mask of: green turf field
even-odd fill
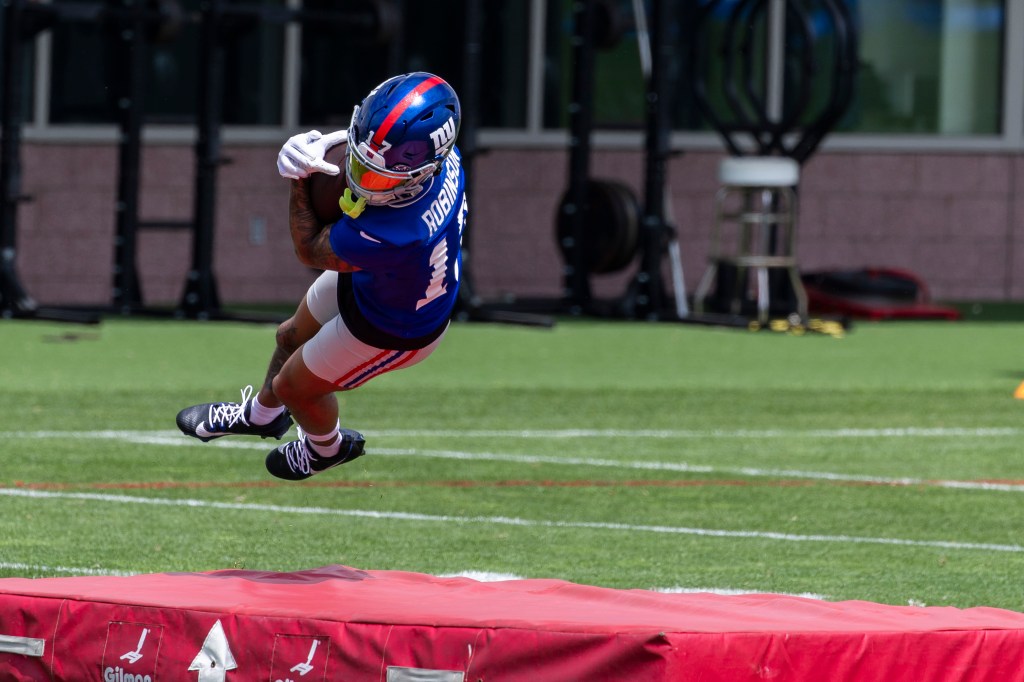
[[[277,482],[262,467],[272,441],[240,439],[203,444],[176,433],[173,416],[188,403],[237,398],[244,385],[260,383],[273,342],[272,326],[112,319],[94,327],[0,320],[0,432],[0,576],[49,576],[243,568],[286,571],[337,563],[365,569],[399,569],[446,575],[472,572],[565,580],[610,587],[778,592],[889,603],[1024,608],[1024,402],[1011,397],[1024,375],[1024,323],[861,323],[843,338],[659,324],[561,320],[554,329],[458,323],[431,360],[342,395],[343,424],[366,434],[368,456],[303,483]]]

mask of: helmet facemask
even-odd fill
[[[348,133],[349,142],[346,158],[346,176],[348,185],[353,194],[366,199],[367,204],[379,206],[408,201],[419,195],[425,188],[424,184],[437,173],[444,158],[433,160],[417,168],[397,166],[389,170],[383,154],[388,150],[387,142],[382,149],[374,149],[370,142],[373,135],[371,130],[360,142],[355,124],[360,107],[356,105]]]

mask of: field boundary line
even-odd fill
[[[368,519],[434,523],[479,524],[539,528],[600,530],[654,533],[719,538],[770,540],[786,542],[813,542],[847,544],[870,544],[896,546],[1017,553],[1024,552],[1024,546],[1015,544],[979,543],[939,540],[921,540],[841,535],[809,534],[798,534],[768,531],[732,530],[604,522],[547,520],[500,516],[469,516],[435,515],[407,512],[385,512],[374,510],[345,509],[215,501],[184,498],[180,499],[91,493],[79,493],[0,488],[0,496],[19,498],[61,500],[82,500],[98,502],[237,511],[251,511],[306,515],[337,516]]]

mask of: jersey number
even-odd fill
[[[416,309],[418,310],[422,307],[441,295],[446,294],[446,286],[445,279],[447,271],[447,245],[446,238],[442,238],[432,252],[430,260],[430,265],[432,268],[432,276],[425,293],[424,297],[417,302]]]

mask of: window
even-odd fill
[[[573,73],[574,0],[453,0],[444,4],[400,0],[222,0],[233,19],[220,34],[224,48],[223,123],[255,129],[347,126],[353,105],[386,76],[405,71],[426,70],[441,74],[466,98],[467,10],[479,7],[483,25],[478,67],[482,73],[478,98],[463,103],[478,108],[481,128],[505,130],[515,136],[555,141],[568,126]],[[1008,31],[1008,22],[1024,22],[1024,0],[842,0],[856,29],[859,46],[851,104],[834,130],[853,134],[928,137],[941,146],[941,138],[999,136],[1024,146],[1024,86],[1004,86],[1023,80],[1021,65],[1007,56],[1024,54],[1024,33]],[[762,105],[786,113],[799,105],[813,109],[829,99],[827,75],[833,68],[838,35],[828,13],[833,0],[696,0],[681,2],[663,0],[670,15],[673,58],[668,66],[674,130],[711,134],[712,127],[693,98],[694,44],[704,45],[709,99],[720,105],[726,101],[726,68],[716,47],[743,13],[789,6],[785,21],[768,26],[763,15],[741,27],[753,58],[741,76],[750,80]],[[41,128],[116,123],[130,65],[117,25],[85,16],[98,8],[134,6],[131,1],[55,0],[68,11],[45,38],[27,45],[22,111],[36,115]],[[645,124],[644,34],[635,23],[638,5],[650,12],[652,0],[587,0],[595,10],[597,39],[591,108],[595,129],[640,132]],[[197,19],[205,0],[178,0],[185,17],[174,39],[145,45],[141,79],[146,123],[191,125],[196,119],[201,77],[210,72]],[[331,13],[368,11],[381,6],[386,28],[375,33],[324,18]],[[808,53],[816,63],[807,101],[794,85]],[[308,21],[285,23],[285,9],[303,7]],[[230,9],[261,7],[267,16],[240,18]],[[783,34],[784,58],[769,56]],[[696,18],[702,19],[696,39],[692,33]],[[1014,72],[1004,80],[1004,64]],[[35,64],[49,72],[35,74]]]
[[[676,130],[708,130],[708,121],[695,104],[687,69],[693,64],[700,76],[711,108],[729,123],[755,119],[766,110],[775,122],[794,116],[793,125],[807,124],[827,106],[847,34],[842,29],[849,28],[857,38],[859,54],[845,75],[853,75],[852,103],[834,130],[843,132],[948,135],[990,135],[1000,133],[1005,14],[1004,3],[998,0],[844,0],[847,13],[835,12],[825,0],[794,0],[754,3],[739,0],[703,0],[699,2],[671,3],[674,61],[670,64],[674,123]],[[594,3],[596,41],[592,112],[596,129],[637,128],[643,123],[644,84],[639,61],[638,34],[632,21],[633,0],[602,0]],[[572,90],[574,17],[572,0],[548,1],[544,127],[563,128],[568,125],[567,109]],[[772,6],[786,8],[782,20],[772,23]],[[773,63],[773,43],[779,51]],[[731,44],[732,62],[725,56]]]
[[[836,129],[843,132],[957,135],[998,134],[1000,126],[1004,8],[999,0],[846,0],[858,47],[852,103]],[[789,7],[784,24],[785,71],[781,81],[782,112],[794,104],[793,92],[804,84],[801,79],[810,78],[811,96],[806,106],[809,111],[819,110],[827,99],[841,46],[843,17],[829,12],[827,3],[817,0],[783,3]],[[744,11],[737,0],[721,0],[704,4],[714,8],[706,22],[709,50],[714,55],[722,35],[744,36],[745,24],[736,29],[737,21],[749,20],[752,14]],[[754,80],[764,103],[772,98],[766,61],[769,41],[764,15],[757,17],[761,31],[752,42]],[[707,73],[713,101],[724,103],[723,83],[731,79],[720,72],[720,60],[704,55],[709,65]],[[803,76],[804,60],[811,60],[813,74]]]
[[[993,134],[1000,132],[1000,121],[1004,11],[1003,3],[995,0],[857,0],[855,4],[861,32],[859,85],[852,113],[844,123],[843,129],[860,132],[922,133],[948,135]]]
[[[378,15],[386,26],[372,35],[359,27],[330,20],[344,11],[368,15],[373,4],[362,0],[306,0],[303,6],[309,20],[301,23],[299,64],[294,73],[285,73],[286,29],[280,11],[272,17],[231,17],[220,34],[224,62],[223,121],[230,125],[294,125],[296,121],[285,121],[283,100],[286,79],[299,78],[297,115],[301,126],[345,127],[353,106],[376,84],[399,71],[426,70],[440,74],[461,91],[465,78],[466,0],[442,6],[432,3],[392,2]],[[117,121],[119,104],[129,91],[131,57],[118,24],[67,18],[53,28],[48,122],[56,124],[111,123]],[[479,103],[483,125],[501,127],[525,126],[529,3],[515,2],[482,2],[481,70],[485,75]],[[186,19],[173,39],[144,45],[142,88],[146,122],[188,124],[195,121],[200,80],[212,66],[204,57],[202,31],[197,22],[201,0],[180,0]],[[285,0],[258,0],[255,4],[270,10],[284,8]],[[95,0],[60,0],[83,7],[96,6]]]
[[[50,102],[50,123],[109,123],[117,120],[119,103],[130,90],[131,53],[126,51],[121,27],[114,23],[78,20],[60,22],[53,28]],[[281,116],[282,68],[283,30],[282,24],[239,19],[232,22],[222,33],[225,76],[223,94],[224,123],[279,125]],[[143,74],[141,80],[146,121],[158,123],[189,123],[195,121],[200,80],[211,64],[204,63],[200,27],[193,21],[185,21],[177,34],[167,41],[143,44]],[[200,0],[181,0],[182,10],[194,17],[200,6]],[[283,0],[262,0],[256,4],[266,7],[282,6]],[[61,0],[69,4],[84,4],[79,0]]]
[[[311,22],[302,29],[302,44],[300,68],[299,115],[302,126],[334,130],[348,127],[353,108],[368,91],[398,68],[401,39],[389,40],[357,30],[324,22]],[[333,0],[307,0],[304,7],[313,12],[328,11],[339,4]],[[396,31],[393,25],[387,32]]]
[[[23,123],[29,121],[33,111],[32,105],[34,94],[33,74],[34,70],[34,53],[30,42],[22,42],[21,45],[9,46],[4,42],[5,20],[6,12],[0,12],[0,51],[0,62],[6,58],[8,48],[12,48],[17,51],[16,58],[20,59],[21,69],[17,72],[12,74],[13,79],[19,83],[22,91],[21,96],[21,106],[15,113]],[[7,96],[6,92],[0,91],[0,103]]]
[[[376,85],[395,73],[420,70],[434,73],[446,79],[465,100],[465,60],[467,0],[446,3],[405,2],[388,34],[390,39],[311,24],[303,30],[300,107],[302,124],[337,128],[347,126],[353,107]],[[521,127],[525,124],[528,3],[519,1],[500,2],[482,0],[481,72],[483,76],[479,103],[482,125],[494,127]],[[311,10],[323,10],[336,5],[335,0],[307,0],[306,5]]]
[[[632,0],[609,0],[592,3],[593,31],[595,42],[591,111],[595,128],[610,129],[639,129],[644,125],[645,109],[645,82],[640,57],[637,28],[634,20]],[[573,8],[582,4],[569,0],[549,0],[546,23],[544,127],[549,128],[564,128],[568,126],[568,107],[572,96],[574,72],[574,52],[573,43],[577,30],[578,17]]]

